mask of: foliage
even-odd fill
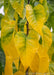
[[[14,71],[14,75],[20,74],[24,75],[26,71],[27,72],[34,72],[45,73],[49,72],[50,71],[51,73],[51,66],[52,68],[51,63],[53,62],[54,64],[54,20],[53,22],[54,18],[54,3],[53,5],[54,1],[52,0],[5,0],[3,1],[5,2],[1,3],[3,0],[1,2],[0,0],[1,5],[0,8],[3,4],[4,5],[4,9],[5,15],[0,15],[0,21],[1,37],[1,44],[0,48],[2,47],[3,51],[2,49],[2,54],[3,56],[5,52],[5,54],[6,60],[4,60],[5,64],[5,70],[4,68],[5,74],[6,75],[13,75],[13,71]],[[51,33],[50,28],[51,30],[51,26],[53,30],[53,33]],[[49,66],[49,59],[50,57],[50,62],[51,62]],[[11,68],[15,68],[15,70],[13,69]],[[49,57],[48,55],[49,53]],[[13,64],[15,65],[12,65]],[[49,71],[48,70],[49,68]]]

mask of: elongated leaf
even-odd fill
[[[43,26],[43,24],[45,21],[46,16],[44,8],[41,4],[39,4],[33,8],[32,7],[31,5],[26,5],[26,17],[29,23],[33,29],[40,33],[41,30]]]
[[[43,31],[43,37],[41,38],[43,38],[42,42],[43,40],[42,44],[45,49],[45,51],[49,52],[48,51],[51,46],[52,42],[52,35],[49,28],[47,26],[43,26],[42,33]]]
[[[49,11],[47,3],[47,0],[43,0],[43,5],[45,9],[46,15],[46,22],[49,16]]]
[[[20,57],[20,58],[25,70],[28,68],[33,58],[35,53],[38,49],[39,48],[38,41],[38,34],[34,31],[32,29],[27,37],[24,32],[17,32],[15,36],[15,40],[14,38],[15,42],[15,45]],[[35,38],[35,42],[34,40]],[[32,34],[31,35],[31,33],[32,33]],[[34,36],[33,37],[33,35],[34,35]],[[32,58],[32,59],[31,60],[31,58]]]
[[[42,42],[43,43],[39,44],[39,49],[37,53],[38,54],[35,54],[34,58],[30,66],[30,68],[31,68],[33,72],[37,72],[44,73],[48,72],[49,62],[49,58],[47,54],[48,51],[52,43],[52,36],[50,31],[47,26],[43,26],[42,31],[43,35],[42,36]],[[35,59],[36,59],[36,60],[35,61]],[[35,65],[36,65],[36,66],[35,67]]]
[[[18,70],[18,63],[19,59],[17,51],[14,44],[14,32],[16,24],[16,22],[14,20],[12,21],[8,19],[7,21],[6,19],[4,20],[3,18],[2,23],[2,27],[1,34],[2,32],[1,38],[2,36],[1,41],[2,47],[4,51],[6,56],[8,56],[8,55],[13,57],[13,61],[15,64]],[[3,21],[4,21],[4,22],[3,23]],[[18,60],[15,60],[16,59]]]
[[[46,22],[49,16],[49,11],[47,3],[47,0],[39,0],[39,1],[43,6],[45,10],[46,16]]]
[[[36,53],[32,62],[30,66],[30,67],[32,71],[33,72],[42,73],[46,73],[48,71],[49,63],[49,58],[47,54],[44,54],[42,55],[38,53]]]

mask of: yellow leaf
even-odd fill
[[[39,49],[35,55],[33,60],[31,64],[30,65],[31,70],[34,72],[44,73],[47,72],[47,71],[49,67],[49,58],[47,54],[48,51],[52,43],[52,36],[50,31],[48,27],[47,26],[43,26],[42,31],[42,35],[43,33],[42,38],[42,44],[39,44]],[[38,73],[37,75],[39,75]],[[35,67],[35,65],[36,65],[36,66]]]
[[[16,25],[16,21],[12,20],[8,20],[10,19],[6,16],[4,16],[1,21],[1,28],[6,27],[4,26],[11,27],[15,27]]]
[[[18,20],[18,15],[15,11],[14,18],[16,19],[16,23]]]
[[[6,56],[10,56],[13,57],[13,63],[14,61],[17,69],[18,69],[18,65],[19,58],[17,51],[15,47],[14,40],[14,33],[15,27],[16,25],[14,24],[16,24],[15,21],[10,21],[9,19],[9,21],[5,19],[1,22],[3,22],[4,20],[4,24],[2,24],[1,37],[2,37],[1,40],[2,47],[4,51]],[[18,59],[18,60],[16,60],[14,59]],[[3,25],[4,25],[4,26],[3,27]]]
[[[42,55],[37,52],[35,55],[33,60],[30,66],[30,67],[32,71],[33,72],[42,73],[46,73],[49,67],[49,58],[47,54],[44,54]],[[39,74],[38,73],[38,75],[39,75]]]
[[[42,44],[46,52],[48,52],[49,48],[51,47],[52,41],[52,35],[50,30],[47,26],[43,26],[42,30],[43,34],[43,38],[42,36],[43,41]]]
[[[10,0],[12,6],[15,10],[20,16],[21,17],[23,17],[23,13],[24,7],[24,0]]]
[[[24,32],[17,32],[15,35],[15,39],[14,37],[15,43],[15,45],[17,50],[20,57],[20,59],[24,67],[24,69],[27,69],[29,66],[33,58],[36,51],[38,50],[39,46],[38,39],[39,41],[38,37],[39,35],[34,31],[32,30],[30,31],[28,36],[26,36]],[[33,37],[33,35],[34,35],[34,36]],[[35,40],[35,41],[34,42],[34,40]],[[31,58],[32,58],[32,59],[31,60]]]
[[[6,59],[5,70],[4,69],[5,75],[13,75],[13,71],[12,62],[12,58],[9,56],[7,56]]]
[[[47,53],[50,47],[51,47],[52,41],[52,35],[49,28],[48,27],[44,25],[42,29],[41,35],[42,33],[41,38],[42,36],[42,44],[39,44],[39,53],[43,53],[41,54],[46,53]]]
[[[47,0],[39,0],[39,1],[44,7],[46,15],[46,20],[45,20],[46,22],[49,16],[49,11],[47,3]]]
[[[14,74],[15,75],[25,75],[25,73],[21,71],[19,71]]]
[[[43,24],[45,21],[46,16],[44,8],[41,4],[39,4],[33,8],[31,5],[26,5],[26,17],[29,23],[29,26],[30,24],[32,28],[39,33],[40,33],[41,30],[43,26]]]
[[[42,5],[43,1],[43,0],[39,0],[39,1]]]

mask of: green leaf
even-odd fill
[[[52,60],[54,63],[54,52],[52,55]]]
[[[2,30],[1,29],[2,36],[1,37],[2,43],[9,43],[9,42],[11,39],[16,25],[16,22],[14,20],[10,20],[5,16],[4,16],[1,22]],[[7,41],[7,39],[8,39],[8,40]]]
[[[4,0],[4,11],[8,12],[7,11],[9,2],[9,0]]]
[[[13,20],[14,18],[15,11],[14,10],[11,5],[10,3],[8,9],[7,14],[9,19]]]
[[[12,6],[15,10],[20,16],[22,18],[24,18],[24,12],[25,14],[24,10],[25,12],[24,7],[24,0],[10,0],[10,2]]]
[[[49,16],[49,11],[47,3],[47,0],[39,0],[39,1],[43,6],[45,10],[46,16],[46,22]]]
[[[49,70],[51,74],[52,72],[52,75],[53,75],[54,71],[54,63],[50,63],[49,66]]]
[[[47,3],[47,0],[43,0],[43,5],[45,9],[46,17],[46,22],[49,16],[49,11]]]
[[[4,71],[5,65],[5,55],[1,45],[1,37],[0,40],[0,75],[2,70],[3,71]]]
[[[52,44],[48,52],[51,62],[54,62],[54,33],[52,33]]]
[[[17,69],[18,69],[18,60],[14,60],[17,58],[18,58],[18,54],[16,48],[15,49],[14,38],[14,32],[16,31],[15,26],[16,28],[16,21],[14,20],[10,20],[5,16],[2,20],[2,25],[1,23],[2,28],[1,33],[2,34],[1,37],[1,41],[2,47],[4,51],[6,56],[8,56],[13,57],[13,61]]]
[[[1,47],[1,37],[0,39],[0,49]]]
[[[14,18],[15,11],[12,7],[12,6],[9,1],[10,0],[5,0],[4,3],[4,5],[5,15],[8,16],[9,19],[13,20]]]
[[[21,19],[19,22],[19,27],[21,31],[24,31],[24,26],[27,20],[25,19]]]
[[[49,28],[47,26],[43,26],[42,33],[43,31],[43,44],[45,48],[47,51],[48,53],[48,51],[51,46],[52,42],[52,35]]]
[[[48,0],[48,3],[49,11],[51,14],[54,10],[54,0]]]
[[[1,67],[3,72],[4,71],[5,65],[5,55],[3,50],[2,47],[1,47],[0,48],[0,66],[1,64],[0,69]],[[1,46],[1,45],[2,44],[0,42],[0,45]],[[0,40],[0,41],[1,42],[1,39]]]
[[[52,27],[54,33],[54,12],[52,12],[49,17],[48,22],[47,20],[48,24],[48,28],[49,26]]]

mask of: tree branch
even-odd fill
[[[30,0],[28,0],[28,5],[30,2]]]
[[[28,20],[26,25],[27,27],[27,36],[29,32],[29,25]],[[28,0],[28,5],[30,2],[30,0]]]
[[[27,27],[27,36],[29,33],[29,25],[28,20],[26,25]],[[26,71],[26,75],[28,75],[28,73],[29,67]],[[28,0],[28,5],[30,2],[30,0]]]
[[[28,20],[26,25],[27,27],[27,36],[29,33],[29,25]]]

